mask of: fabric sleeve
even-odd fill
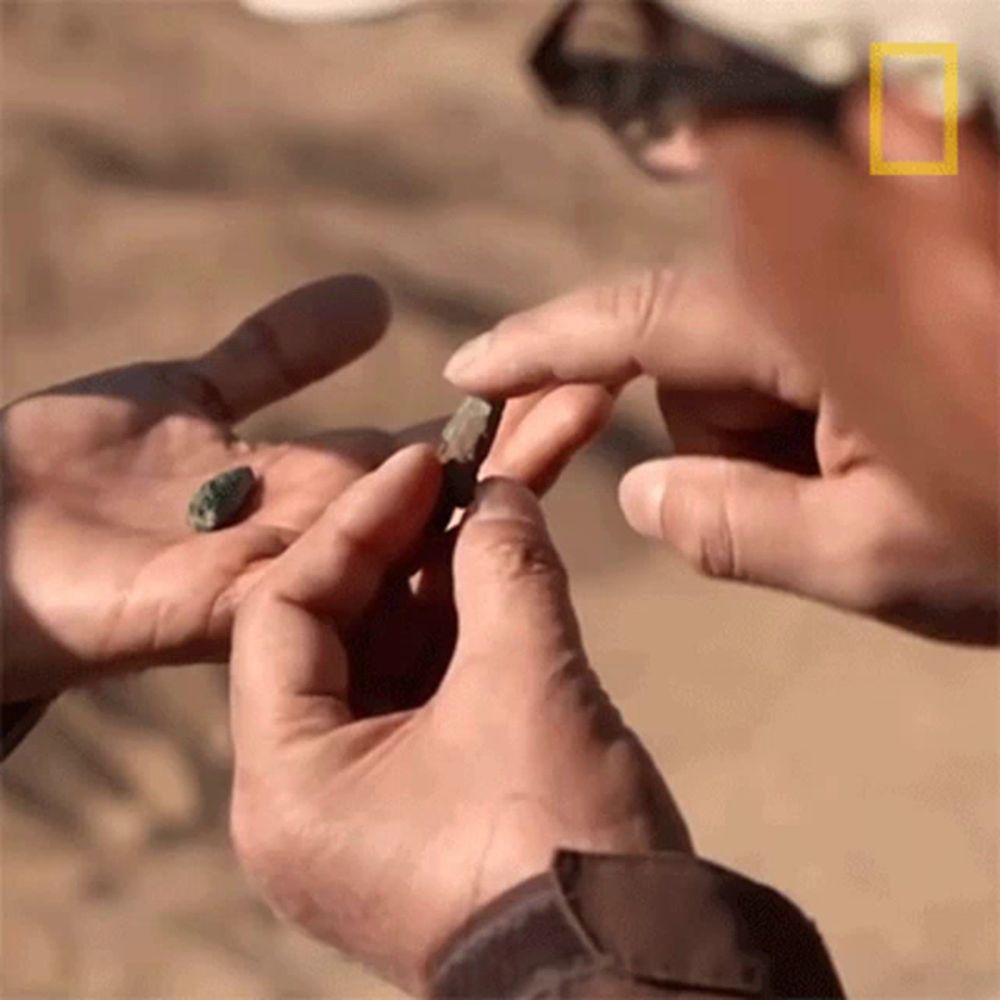
[[[843,990],[815,925],[792,903],[773,889],[691,855],[671,852],[642,855],[611,855],[558,851],[550,870],[521,884],[478,911],[441,951],[432,970],[432,997],[453,1000],[572,998],[591,1000],[664,997],[843,997]]]

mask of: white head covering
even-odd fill
[[[865,70],[871,42],[948,42],[957,44],[962,103],[984,93],[1000,109],[1000,0],[670,0],[665,5],[742,44],[755,47],[820,83],[835,84],[849,81]],[[395,16],[434,0],[241,0],[245,7],[258,14],[275,19],[301,21],[330,19],[357,21]],[[923,85],[932,105],[943,81],[939,62],[892,60],[884,67],[889,80],[895,73]],[[629,0],[603,0],[609,4]]]
[[[870,43],[929,42],[957,44],[961,96],[966,102],[976,93],[988,96],[1000,108],[1000,0],[671,0],[674,10],[745,45],[756,47],[818,82],[835,84],[846,82],[867,68]],[[920,62],[896,57],[885,64],[886,77],[908,77],[916,83],[942,82],[941,60]],[[928,97],[938,89],[930,87]]]
[[[271,19],[298,22],[327,20],[362,21],[394,16],[417,4],[423,0],[241,0],[243,6],[258,15]]]

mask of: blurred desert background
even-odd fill
[[[512,312],[569,288],[689,251],[705,241],[713,205],[704,186],[657,187],[636,175],[596,129],[548,115],[523,72],[524,51],[546,11],[534,3],[465,3],[382,24],[297,26],[261,21],[230,3],[2,1],[3,388],[6,401],[60,379],[132,360],[199,352],[266,300],[298,284],[333,272],[364,270],[383,280],[395,303],[394,326],[380,347],[348,370],[253,419],[247,434],[277,435],[368,423],[397,427],[447,412],[457,399],[438,374],[453,346]],[[592,658],[627,717],[652,749],[688,816],[700,852],[784,889],[818,921],[853,997],[985,998],[1000,995],[998,904],[998,669],[989,654],[945,648],[777,594],[700,579],[676,559],[631,537],[615,507],[616,482],[628,465],[667,447],[645,387],[635,389],[608,431],[576,461],[545,504],[570,569]],[[64,697],[4,767],[2,995],[8,998],[390,998],[396,992],[272,918],[243,881],[227,844],[228,748],[224,672],[215,666],[192,666],[114,682]]]

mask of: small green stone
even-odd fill
[[[257,479],[252,469],[246,465],[223,472],[202,484],[191,499],[188,509],[188,523],[195,531],[208,532],[228,526],[238,520],[240,514],[256,485]]]

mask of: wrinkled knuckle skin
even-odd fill
[[[707,577],[717,579],[735,579],[740,577],[732,513],[727,503],[721,502],[717,504],[702,504],[696,513],[680,547],[682,554],[697,571]]]
[[[277,598],[272,582],[265,578],[251,587],[237,602],[231,593],[226,599],[234,599],[235,611],[233,616],[232,643],[233,650],[242,649],[243,645],[239,640],[248,634],[252,635],[262,623],[266,624],[271,615],[273,606]]]
[[[263,614],[267,614],[269,607],[274,599],[273,585],[270,580],[264,578],[256,583],[245,595],[240,603],[238,610],[238,620],[242,622],[252,621]]]
[[[495,573],[503,579],[514,581],[538,576],[561,577],[566,573],[553,547],[544,539],[528,538],[509,532],[496,534],[484,542],[484,553]]]
[[[699,539],[692,557],[697,570],[706,577],[716,579],[730,579],[735,577],[731,545],[728,530],[704,533]]]
[[[597,306],[600,311],[638,332],[645,329],[648,319],[654,311],[661,284],[660,272],[655,269],[644,269],[615,284],[602,287],[597,290]]]

